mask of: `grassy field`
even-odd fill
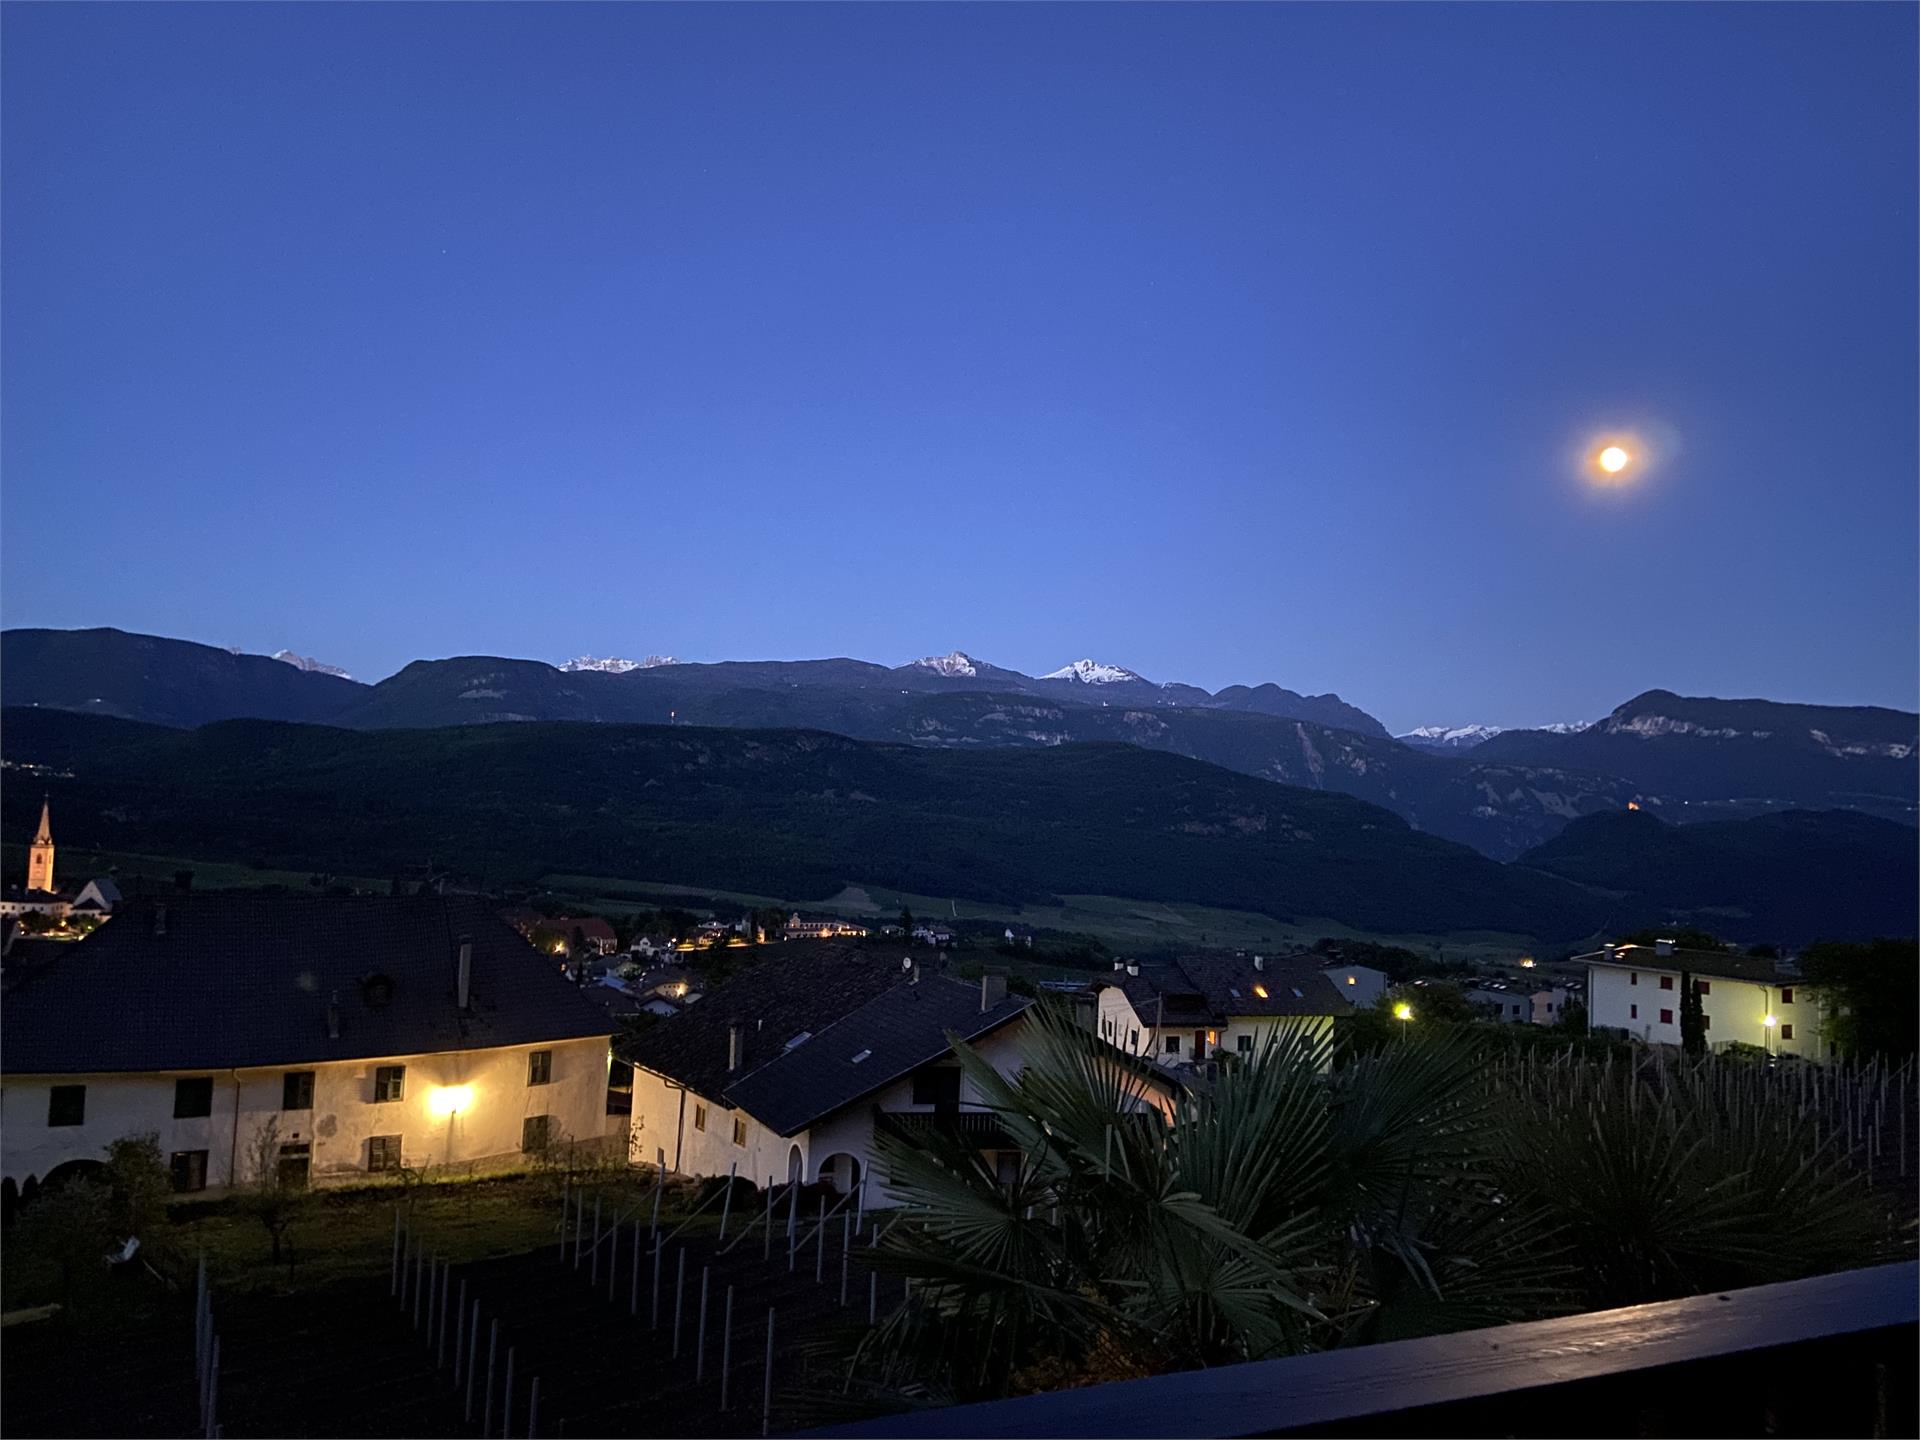
[[[1531,951],[1528,937],[1490,932],[1462,932],[1444,935],[1366,934],[1327,920],[1290,924],[1252,912],[1092,895],[1063,896],[1061,905],[1007,907],[860,885],[850,886],[827,901],[797,907],[782,898],[727,891],[700,891],[717,906],[798,908],[872,921],[894,918],[904,906],[920,918],[1017,924],[1040,930],[1091,935],[1117,951],[1271,947],[1279,950],[1327,938],[1393,944],[1455,962],[1506,964]],[[615,913],[625,913],[693,892],[692,887],[579,875],[550,875],[541,882],[580,903]]]
[[[255,868],[245,864],[181,857],[83,849],[73,846],[58,846],[56,853],[57,876],[62,885],[75,889],[87,879],[110,874],[125,893],[133,893],[134,884],[143,882],[148,889],[172,889],[177,871],[192,870],[196,889],[258,889],[278,886],[307,893],[314,872]],[[9,876],[26,869],[27,847],[16,842],[0,846],[0,869]],[[331,879],[360,891],[387,894],[389,880],[365,876],[335,875]]]

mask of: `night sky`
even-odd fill
[[[417,656],[668,652],[689,659],[851,655],[891,663],[954,648],[1033,673],[1088,655],[1161,679],[1335,690],[1391,725],[1590,719],[1645,688],[1913,708],[1916,688],[1916,9],[1902,5],[1061,7],[13,6],[4,9],[3,607],[6,625],[115,625],[269,652],[285,645],[377,679]],[[1630,484],[1595,486],[1582,459],[1614,436],[1634,441]]]

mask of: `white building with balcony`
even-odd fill
[[[1574,959],[1588,967],[1588,1014],[1591,1027],[1621,1030],[1646,1044],[1680,1046],[1683,983],[1693,983],[1699,993],[1708,1049],[1719,1050],[1736,1041],[1774,1054],[1823,1061],[1833,1057],[1833,1047],[1823,1035],[1823,1014],[1818,996],[1800,979],[1792,962],[1719,951],[1689,950],[1662,939],[1653,945],[1611,945]]]

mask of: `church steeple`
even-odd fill
[[[30,847],[27,887],[29,891],[55,892],[54,861],[55,850],[50,827],[50,802],[43,797],[43,806],[38,828]]]

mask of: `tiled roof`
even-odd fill
[[[899,951],[817,941],[762,946],[736,953],[753,957],[744,973],[713,988],[686,1011],[622,1043],[622,1057],[720,1103],[731,1078],[728,1068],[729,1026],[740,1024],[744,1054],[741,1073],[756,1068],[781,1053],[788,1040],[802,1032],[817,1032],[899,981],[903,973]]]
[[[0,1060],[6,1073],[101,1073],[291,1065],[543,1042],[610,1034],[610,1019],[477,899],[430,896],[361,898],[199,895],[125,902],[98,931],[8,988]],[[458,939],[472,937],[471,1007],[462,1013],[456,999]],[[337,995],[339,1038],[329,1036],[328,1010]],[[391,982],[390,993],[368,982],[376,976]]]
[[[1032,1005],[1027,997],[1011,993],[983,1012],[980,985],[932,976],[915,985],[904,980],[727,1087],[725,1100],[783,1135],[791,1135],[945,1055],[950,1050],[949,1031],[968,1041],[1006,1024]]]
[[[1286,956],[1266,956],[1258,969],[1250,956],[1206,954],[1141,965],[1138,976],[1116,971],[1106,982],[1122,989],[1138,1014],[1150,1020],[1159,1013],[1167,1025],[1218,1023],[1236,1017],[1340,1015],[1353,1008],[1323,971],[1323,957],[1303,950]]]
[[[1625,945],[1616,947],[1614,956],[1610,961],[1603,950],[1573,957],[1573,963],[1655,971],[1681,972],[1774,985],[1802,983],[1798,967],[1790,961],[1750,956],[1732,952],[1676,948],[1667,955],[1660,955],[1652,945]]]

